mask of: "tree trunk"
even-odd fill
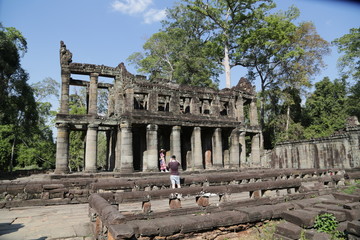
[[[15,134],[12,146],[11,155],[10,164],[9,168],[10,166],[10,171],[11,173],[13,169],[14,155],[16,140],[16,136]]]
[[[225,72],[226,82],[226,88],[231,88],[231,70],[229,56],[229,52],[227,44],[225,44],[224,55],[223,64]]]
[[[286,137],[287,141],[289,139],[288,132],[289,128],[290,116],[290,106],[291,105],[287,106],[287,112],[286,125],[285,134],[286,132]]]

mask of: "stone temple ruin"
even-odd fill
[[[58,129],[56,164],[55,172],[38,177],[0,181],[0,208],[76,204],[85,203],[89,205],[89,221],[90,235],[97,239],[137,239],[141,240],[160,239],[187,239],[194,236],[199,236],[207,230],[212,235],[206,239],[222,239],[220,235],[229,232],[238,232],[267,220],[285,220],[277,226],[273,239],[303,239],[302,234],[309,240],[331,239],[330,235],[313,230],[316,215],[327,213],[333,214],[339,223],[337,230],[347,233],[349,239],[360,239],[360,188],[348,194],[343,191],[348,185],[352,187],[360,181],[360,126],[357,118],[350,118],[342,131],[325,138],[284,142],[269,150],[262,150],[261,130],[258,123],[254,88],[243,78],[231,89],[219,90],[181,85],[159,79],[148,81],[144,77],[131,75],[122,64],[114,68],[100,65],[73,63],[71,53],[61,41],[60,55],[62,84],[61,97],[61,109],[55,121]],[[71,131],[86,131],[85,148],[85,171],[68,174],[69,168],[69,135]],[[162,148],[167,150],[167,156],[174,154],[182,162],[181,188],[172,189],[168,174],[160,173],[158,164],[159,152]],[[83,115],[69,114],[70,87],[86,87],[87,97],[87,113]],[[97,141],[99,131],[105,131],[107,138],[107,171],[97,171]],[[109,90],[107,115],[99,114],[97,109],[98,89]],[[75,75],[91,76],[89,81],[74,79]],[[113,83],[100,82],[102,78],[113,79]],[[79,233],[68,237],[83,237],[88,235]],[[9,226],[17,223],[12,220]]]
[[[141,171],[145,172],[158,171],[159,149],[167,149],[167,156],[176,155],[184,171],[207,169],[240,168],[244,166],[251,167],[260,167],[261,137],[261,130],[259,126],[256,107],[256,100],[254,88],[246,79],[242,78],[236,86],[230,89],[216,90],[211,88],[182,85],[160,79],[149,81],[143,76],[134,75],[128,72],[123,63],[114,68],[102,65],[76,63],[72,62],[72,53],[66,48],[65,44],[61,42],[60,56],[62,85],[61,90],[61,107],[56,119],[56,126],[58,131],[57,140],[56,173],[67,173],[69,157],[69,131],[86,131],[85,172],[94,172],[98,169],[96,165],[97,153],[97,136],[99,131],[106,131],[108,146],[107,170],[128,173],[136,171]],[[78,86],[85,87],[87,92],[87,115],[75,115],[69,114],[69,95],[71,86]],[[98,89],[108,89],[108,107],[106,116],[99,116],[97,108]],[[89,76],[89,81],[71,78],[73,74]],[[113,78],[113,84],[99,82],[99,77]]]

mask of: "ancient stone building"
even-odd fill
[[[108,151],[107,170],[127,173],[135,171],[158,171],[159,149],[166,149],[167,156],[175,154],[181,163],[184,171],[227,168],[256,167],[261,165],[260,155],[262,146],[261,142],[261,131],[258,122],[254,87],[243,77],[236,86],[230,89],[217,90],[210,88],[181,85],[159,79],[149,81],[143,76],[136,76],[128,72],[122,63],[115,68],[102,65],[72,63],[72,54],[61,41],[60,56],[62,85],[61,90],[61,102],[60,111],[56,119],[56,125],[58,132],[57,138],[56,173],[68,173],[69,155],[69,132],[74,131],[86,131],[85,158],[85,172],[96,172],[98,131],[106,131]],[[69,115],[69,98],[72,86],[78,86],[86,88],[87,94],[87,115]],[[108,90],[108,107],[106,116],[99,115],[97,105],[99,88]],[[86,75],[89,80],[74,79],[73,75]],[[99,77],[112,79],[112,83],[104,83],[99,81]]]

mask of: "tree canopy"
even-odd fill
[[[334,40],[333,43],[338,47],[338,51],[343,54],[338,60],[338,65],[343,74],[347,75],[351,77],[355,80],[360,80],[360,28],[352,28],[349,33],[341,37]]]
[[[0,123],[0,169],[11,172],[14,167],[21,168],[32,166],[36,168],[43,167],[47,168],[53,166],[55,159],[55,147],[52,137],[52,131],[47,121],[50,114],[51,103],[37,101],[35,97],[36,88],[34,88],[28,84],[29,77],[27,73],[21,66],[20,60],[27,50],[27,44],[26,40],[18,30],[11,27],[7,28],[0,25]]]

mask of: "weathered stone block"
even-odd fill
[[[294,224],[286,221],[277,225],[275,233],[279,234],[280,235],[285,236],[291,239],[299,239],[301,234],[301,232],[303,229],[297,225]]]
[[[142,209],[143,213],[144,213],[146,214],[151,212],[151,202],[149,201],[144,201],[142,204]]]
[[[219,227],[224,226],[228,226],[235,225],[243,223],[249,222],[249,218],[247,214],[242,212],[232,211],[221,211],[223,212],[211,213],[210,215],[206,216],[213,221],[215,226]]]
[[[306,229],[305,234],[306,239],[311,240],[327,240],[332,239],[331,235],[326,233],[318,232],[315,230],[307,230]]]
[[[293,240],[293,239],[286,236],[284,236],[276,233],[273,235],[273,239],[276,240]]]
[[[181,208],[181,200],[179,199],[170,199],[169,201],[169,205],[170,209],[176,209]]]
[[[282,214],[282,218],[301,227],[305,228],[309,228],[313,227],[315,220],[315,218],[317,215],[318,214],[310,211],[302,210],[294,210],[292,211],[285,212]]]
[[[43,184],[43,189],[46,190],[51,190],[60,188],[64,188],[66,187],[62,184],[45,184],[44,186]]]
[[[348,236],[347,234],[348,240],[360,240],[360,237],[352,234],[348,234]]]
[[[355,202],[351,203],[347,203],[343,205],[344,209],[354,210],[355,209],[360,209],[360,202]]]
[[[351,202],[359,202],[360,200],[360,196],[356,195],[347,194],[343,193],[333,193],[333,195],[336,199],[341,200],[343,200]]]
[[[209,197],[201,196],[196,198],[196,202],[198,206],[205,207],[209,206]]]
[[[156,219],[153,220],[154,224],[158,226],[159,230],[159,235],[162,236],[167,236],[172,235],[181,231],[181,223],[185,221],[186,221],[187,217],[183,217],[179,216],[180,217],[168,217]]]
[[[14,194],[12,195],[24,192],[25,186],[25,184],[10,184],[12,185],[7,185],[6,192],[10,193],[8,194]]]
[[[360,237],[360,221],[355,220],[357,221],[352,221],[348,223],[347,227],[347,231],[352,234]]]
[[[130,238],[134,235],[134,231],[132,227],[127,224],[119,224],[115,225],[112,225],[108,226],[108,231],[115,240],[125,239],[129,239]]]

